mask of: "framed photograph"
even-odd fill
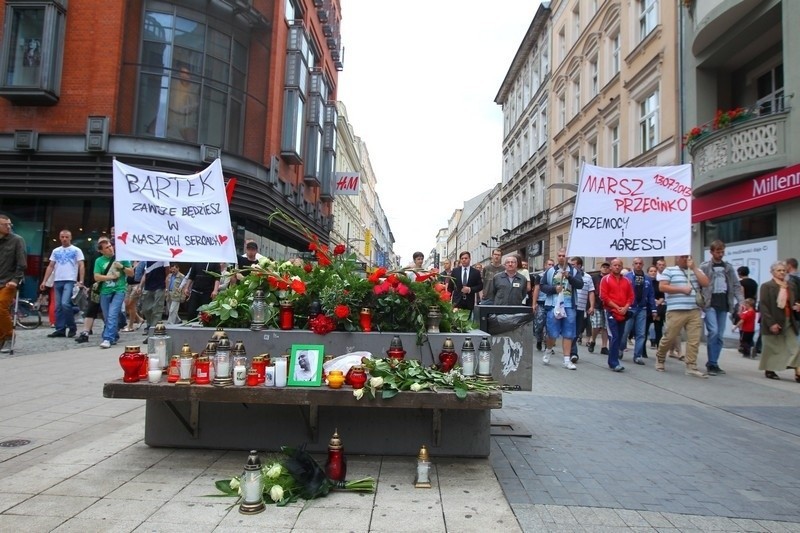
[[[291,352],[290,369],[288,379],[288,386],[320,386],[322,381],[322,371],[324,351],[324,345],[292,345]]]

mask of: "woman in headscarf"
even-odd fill
[[[787,279],[786,264],[782,261],[777,261],[770,268],[772,279],[762,284],[759,293],[761,320],[761,330],[763,346],[759,369],[765,371],[765,377],[769,379],[781,379],[776,372],[792,367],[795,371],[795,380],[800,384],[800,377],[797,336],[800,327],[793,311],[800,311],[797,289],[794,283]]]

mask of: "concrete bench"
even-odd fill
[[[433,454],[441,456],[489,456],[490,410],[502,408],[502,392],[494,391],[486,395],[471,392],[462,401],[451,391],[402,392],[387,401],[381,398],[356,400],[350,387],[331,389],[324,387],[217,387],[210,385],[176,385],[165,381],[154,384],[148,382],[128,383],[117,380],[104,384],[103,395],[108,398],[146,399],[145,442],[151,446],[236,449],[277,449],[282,445],[306,444],[310,451],[326,451],[329,436],[337,429],[344,440],[348,452],[362,454],[414,455],[422,444],[427,444]]]

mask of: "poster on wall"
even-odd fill
[[[767,240],[755,242],[749,242],[745,244],[726,244],[723,259],[733,265],[736,270],[741,266],[747,266],[750,271],[749,277],[754,280],[760,285],[771,279],[770,266],[778,260],[777,251],[777,240]],[[729,319],[725,329],[724,338],[738,341],[739,336],[738,332],[734,332],[732,324]],[[704,253],[704,262],[711,259],[710,250],[706,249]]]
[[[183,262],[203,262],[214,261],[236,263],[236,252],[221,164],[219,158],[205,169],[192,175],[178,175],[133,167],[115,160],[113,165],[115,246],[117,260],[157,260]]]
[[[688,254],[691,249],[691,210],[692,204],[691,165],[654,167],[604,168],[584,163],[579,182],[574,213],[570,229],[568,254],[592,257],[666,256]]]

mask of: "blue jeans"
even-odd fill
[[[707,366],[717,366],[723,345],[723,334],[726,322],[727,315],[727,311],[719,310],[712,307],[705,310],[705,318],[704,320],[707,332],[707,347],[708,359]]]
[[[114,345],[119,339],[118,328],[118,321],[121,309],[124,302],[125,292],[115,292],[111,294],[101,294],[100,303],[104,319],[104,329],[102,335],[103,340],[107,340]]]
[[[625,344],[632,330],[635,338],[634,351],[634,359],[642,358],[645,345],[645,333],[647,318],[647,308],[631,309],[632,315],[625,321],[624,337],[623,341]]]
[[[56,331],[63,331],[67,329],[74,331],[76,328],[73,309],[72,298],[73,288],[76,282],[74,281],[54,281],[55,304],[56,322],[55,327]]]
[[[613,369],[620,365],[619,356],[621,344],[626,341],[627,337],[625,333],[626,328],[625,325],[627,321],[617,321],[609,310],[603,310],[606,314],[606,327],[609,339],[609,348],[607,361],[609,368]]]

